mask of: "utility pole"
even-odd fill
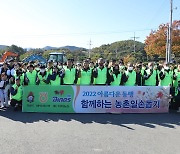
[[[88,50],[89,55],[89,59],[91,56],[91,47],[92,43],[90,38],[89,47],[89,52]]]
[[[115,52],[116,53],[115,57],[116,57],[117,60],[117,55],[118,51],[117,46]]]
[[[172,59],[171,57],[172,49],[172,21],[173,7],[173,0],[170,0],[170,21],[168,29],[168,34],[167,32],[168,35],[167,37],[168,41],[167,39],[167,44],[166,59],[166,63],[170,63]]]
[[[130,37],[133,38],[134,42],[134,54],[136,51],[136,44],[135,43],[136,39],[140,38],[135,36],[135,31],[134,33],[134,37]]]
[[[166,63],[168,63],[168,59],[169,55],[168,51],[169,41],[169,26],[167,26],[167,31],[166,44]]]

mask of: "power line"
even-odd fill
[[[93,32],[77,33],[66,33],[48,34],[32,35],[11,35],[11,37],[26,37],[24,38],[28,37],[27,38],[31,37],[35,38],[33,37],[56,37],[68,35],[72,36],[75,35],[73,36],[80,35],[102,35],[115,34],[124,33],[128,33],[136,31],[136,32],[145,31],[151,31],[152,29],[154,30],[158,29],[158,27],[156,28],[150,28],[144,29],[130,30],[114,31],[97,32]],[[4,37],[8,37],[7,34],[6,36],[2,36]]]

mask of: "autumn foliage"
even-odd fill
[[[145,41],[145,52],[146,50],[147,55],[151,56],[158,55],[164,57],[165,57],[166,52],[166,48],[167,32],[168,24],[161,24],[159,27],[159,29],[155,31],[151,31],[150,35],[148,36],[147,37]],[[180,55],[180,20],[177,20],[173,22],[172,27],[172,52],[176,55]]]

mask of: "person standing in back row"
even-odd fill
[[[108,79],[110,75],[109,74],[108,68],[104,66],[104,60],[103,58],[99,58],[98,61],[98,67],[94,69],[93,74],[94,80],[94,84],[97,85],[105,85],[109,83],[111,82],[108,82]]]
[[[88,60],[84,60],[83,62],[83,66],[82,69],[79,70],[79,75],[78,84],[81,85],[91,85],[93,82],[93,76],[92,72],[93,70],[89,68],[89,61]]]
[[[158,75],[157,70],[154,69],[154,65],[151,61],[149,64],[148,62],[148,69],[146,70],[144,70],[144,85],[147,86],[156,86]]]
[[[135,86],[136,84],[136,71],[135,73],[133,65],[134,64],[130,63],[128,65],[128,69],[129,70],[125,71],[125,77],[123,79],[124,85],[127,86]]]
[[[62,72],[61,75],[62,73],[61,77],[64,79],[62,81],[64,85],[73,85],[77,83],[78,78],[79,74],[78,76],[78,70],[73,67],[73,59],[68,59],[67,63],[67,67],[64,68],[61,72]]]

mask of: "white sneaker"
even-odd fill
[[[1,102],[0,108],[4,108],[4,104],[2,103]]]
[[[177,112],[180,113],[180,106],[179,109],[178,108]]]

